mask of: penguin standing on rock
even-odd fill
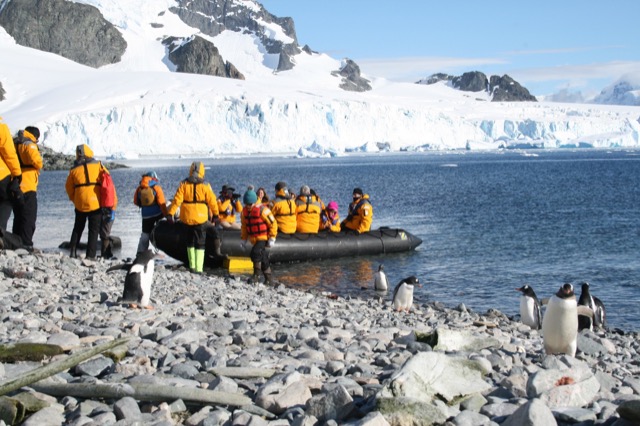
[[[404,279],[398,283],[394,290],[393,299],[393,306],[396,311],[400,311],[404,310],[407,312],[409,312],[413,304],[413,296],[414,286],[420,286],[418,278],[414,276],[411,276]]]
[[[533,329],[539,330],[542,326],[542,319],[541,304],[532,287],[527,284],[523,285],[525,286],[515,289],[523,294],[520,298],[520,313],[521,321]]]
[[[388,289],[388,281],[382,264],[380,264],[378,268],[378,270],[374,275],[374,289],[377,291],[385,291],[385,293]]]
[[[590,284],[584,281],[581,286],[581,294],[577,304],[580,306],[585,306],[591,309],[594,312],[593,321],[589,316],[579,315],[578,320],[578,326],[579,330],[587,329],[592,330],[594,328],[604,328],[606,325],[606,317],[604,305],[600,299],[590,294]]]
[[[113,266],[106,271],[109,272],[122,269],[128,271],[125,278],[123,295],[120,302],[127,304],[132,308],[137,308],[140,306],[146,309],[154,309],[149,305],[151,294],[151,287],[153,280],[155,253],[151,250],[147,250],[138,254],[133,263],[122,264]]]
[[[583,306],[578,307],[572,284],[566,283],[560,288],[556,294],[549,299],[547,308],[542,323],[542,330],[545,352],[548,354],[557,354],[562,353],[574,357],[577,349],[578,314],[594,316],[592,310]]]

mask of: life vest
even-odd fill
[[[262,218],[262,212],[265,207],[261,205],[257,205],[259,206],[254,206],[249,209],[245,209],[243,213],[246,219],[247,232],[251,237],[255,237],[268,236],[268,228],[266,223]]]
[[[150,187],[142,187],[139,192],[139,201],[141,207],[148,207],[153,205],[156,201],[156,193],[154,189]]]

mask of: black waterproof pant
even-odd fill
[[[86,257],[92,259],[96,259],[97,248],[97,244],[102,221],[102,214],[101,209],[88,212],[82,212],[75,209],[75,220],[70,242],[71,253],[75,253],[78,244],[85,227],[85,224],[88,220],[88,239],[86,251]]]
[[[270,267],[269,254],[269,249],[266,247],[267,241],[256,241],[252,248],[250,253],[250,257],[254,265],[260,264],[260,268],[262,272],[268,271]]]
[[[9,185],[11,181],[11,176],[9,175],[0,181],[0,228],[6,231],[9,218],[10,218],[12,210],[12,203],[11,198],[9,192]]]
[[[211,225],[207,222],[203,224],[197,225],[189,225],[187,245],[187,247],[193,247],[198,250],[203,250],[206,248],[206,244],[207,230]]]
[[[38,203],[37,202],[37,194],[34,190],[24,193],[22,200],[13,202],[13,213],[14,217],[13,222],[12,233],[20,236],[25,247],[33,247],[33,237],[36,228],[37,212]]]

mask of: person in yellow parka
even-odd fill
[[[14,217],[12,231],[16,235],[20,236],[26,249],[32,252],[33,248],[33,236],[35,232],[38,206],[37,199],[37,190],[39,175],[43,165],[42,158],[37,145],[40,137],[40,132],[38,128],[33,126],[28,126],[23,130],[19,131],[17,136],[14,141],[22,173],[22,179],[20,188],[24,196],[19,199],[15,199],[13,203],[13,211]]]
[[[273,285],[272,272],[270,267],[269,252],[268,248],[274,247],[278,230],[278,224],[270,209],[261,203],[255,191],[248,189],[243,196],[244,209],[241,218],[241,233],[242,245],[244,246],[248,239],[251,243],[252,247],[250,255],[253,265],[254,274],[250,281],[252,283],[258,283],[260,278],[260,272],[262,272],[265,278],[265,284],[269,285]]]
[[[310,189],[306,184],[301,188],[300,193],[296,199],[297,219],[297,223],[296,232],[303,233],[317,233],[320,227],[320,218],[323,208],[317,197],[312,195]]]
[[[98,235],[103,238],[103,256],[108,255],[105,251],[110,250],[110,246],[104,247],[109,238],[104,238],[103,225],[103,215],[107,216],[100,204],[100,178],[103,171],[108,172],[101,162],[95,159],[93,151],[86,143],[76,146],[76,160],[67,177],[65,188],[69,199],[73,202],[75,210],[75,219],[69,246],[71,257],[77,257],[77,247],[86,224],[88,221],[88,240],[86,250],[86,259],[96,259]],[[117,205],[117,198],[115,198],[113,207],[109,209],[109,221],[105,221],[105,225],[112,221],[114,212]]]
[[[364,194],[361,188],[354,188],[353,193],[353,201],[349,206],[349,210],[347,218],[341,223],[341,230],[344,232],[351,232],[357,234],[370,231],[373,217],[373,208],[369,200],[368,194]]]
[[[20,188],[22,177],[22,172],[11,133],[8,126],[0,120],[0,227],[2,232],[6,231],[9,218],[12,211],[12,200],[16,198],[20,198],[22,195]]]
[[[271,204],[271,209],[270,209],[276,220],[278,225],[278,231],[285,234],[292,234],[296,232],[297,224],[297,210],[295,202],[291,199],[286,182],[278,182],[275,187],[276,194]]]
[[[234,188],[228,185],[223,185],[218,202],[220,217],[220,224],[222,228],[239,230],[241,228],[241,224],[236,221],[236,213],[241,214],[243,208],[239,199],[240,195],[234,192]]]
[[[202,273],[204,265],[207,231],[212,227],[211,222],[215,224],[219,223],[219,212],[217,200],[210,184],[204,181],[205,171],[203,162],[193,162],[190,167],[189,177],[180,183],[168,212],[168,219],[171,223],[176,212],[180,207],[180,221],[187,225],[189,232],[187,243],[187,253],[190,271],[194,273]],[[214,241],[215,255],[222,257],[220,250],[221,242],[216,234]]]

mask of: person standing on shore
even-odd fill
[[[158,221],[165,217],[169,214],[166,205],[166,200],[161,186],[160,186],[158,177],[155,171],[148,171],[142,175],[141,181],[134,194],[133,203],[141,209],[142,223],[142,230],[137,249],[137,254],[144,252],[149,248],[151,232]]]
[[[357,234],[370,231],[373,217],[373,208],[369,200],[368,194],[364,194],[361,188],[354,188],[353,193],[353,200],[350,204],[347,218],[341,223],[341,230],[344,232],[349,232]]]
[[[76,258],[78,245],[86,224],[88,221],[88,240],[86,250],[86,258],[94,260],[96,257],[98,237],[101,231],[102,217],[102,210],[100,204],[100,186],[99,179],[101,171],[104,168],[100,162],[93,158],[93,152],[89,146],[85,144],[76,146],[76,159],[73,166],[68,175],[65,186],[66,191],[70,201],[74,203],[75,215],[75,221],[70,240],[70,256]]]
[[[20,237],[25,247],[29,251],[33,251],[33,237],[36,227],[38,205],[37,200],[37,190],[39,175],[43,165],[42,158],[37,145],[40,136],[40,132],[38,128],[33,126],[28,126],[23,130],[19,131],[17,136],[14,140],[16,150],[22,173],[22,180],[20,186],[23,196],[13,200],[13,212],[14,216],[13,223],[12,232]]]
[[[243,247],[248,239],[252,245],[250,256],[253,264],[253,268],[254,272],[250,282],[258,284],[261,271],[265,278],[265,284],[272,285],[273,283],[269,257],[269,249],[275,245],[276,238],[278,230],[278,224],[270,209],[262,204],[258,198],[257,194],[252,189],[248,189],[243,196],[244,209],[241,218],[241,237]]]
[[[22,172],[11,133],[8,126],[0,120],[0,227],[3,232],[6,231],[9,218],[12,211],[12,200],[22,196],[20,188],[22,177]]]
[[[219,213],[217,200],[210,184],[204,181],[205,171],[203,162],[193,162],[190,168],[189,177],[181,182],[175,194],[168,212],[168,219],[171,223],[176,212],[180,207],[180,221],[188,226],[187,254],[190,272],[202,274],[204,265],[207,231],[211,226],[211,221],[216,225],[219,221]],[[214,241],[215,256],[222,257],[220,250],[221,242],[216,234]]]

